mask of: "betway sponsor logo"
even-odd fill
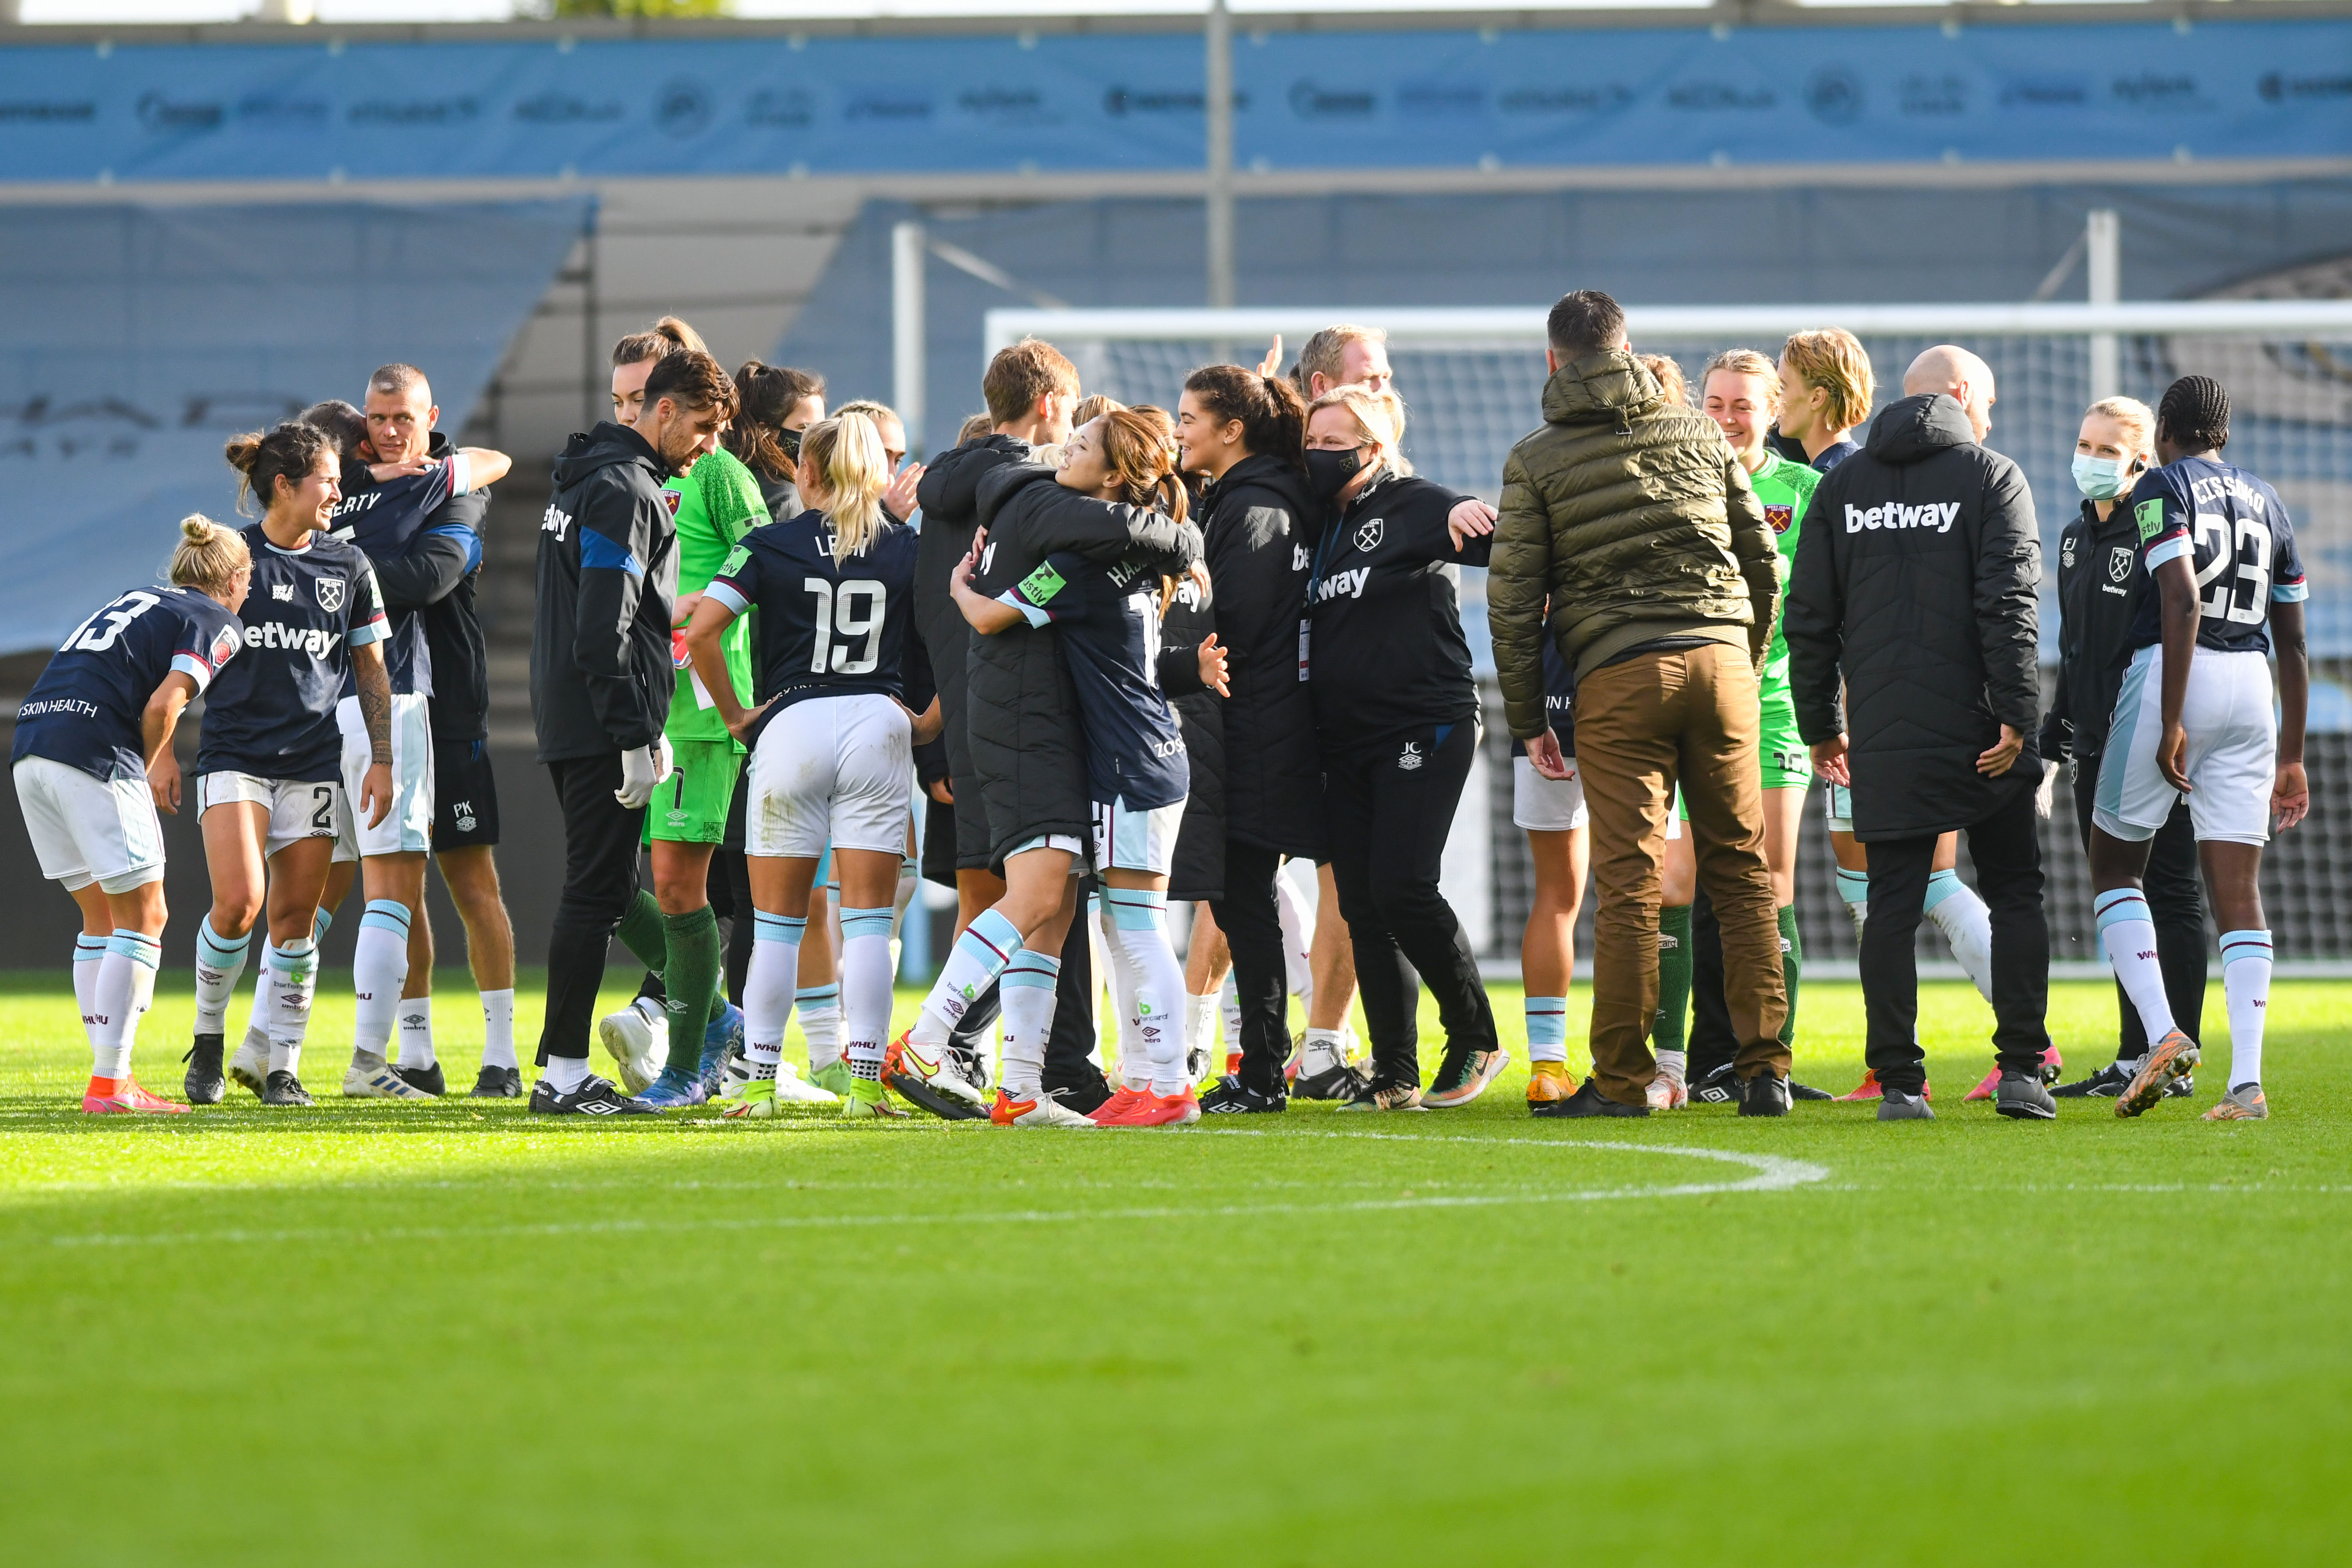
[[[246,626],[244,637],[245,646],[256,648],[286,648],[306,652],[316,658],[325,658],[341,639],[341,634],[322,629],[289,626],[274,621]]]
[[[1930,529],[1939,533],[1948,532],[1959,515],[1960,503],[1929,503],[1917,507],[1891,504],[1861,510],[1849,503],[1844,508],[1845,531],[1850,534],[1868,530],[1893,529]]]
[[[1361,567],[1334,574],[1317,584],[1314,595],[1315,600],[1319,603],[1340,597],[1360,597],[1369,578],[1369,567]]]

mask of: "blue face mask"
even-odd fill
[[[2098,458],[2078,454],[2072,460],[2073,476],[2083,496],[2092,500],[2111,500],[2118,498],[2130,487],[2131,478],[2123,460]]]

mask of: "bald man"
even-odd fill
[[[1965,831],[1990,915],[1991,991],[2000,1074],[1994,1109],[2013,1120],[2052,1120],[2056,1110],[2043,1080],[2049,948],[2033,796],[2042,771],[2036,752],[2039,543],[2030,489],[2015,463],[1980,445],[1990,427],[1996,385],[1989,365],[1967,350],[1944,344],[1923,353],[1905,374],[1905,395],[1873,419],[1864,449],[1832,469],[1817,489],[1795,563],[1784,618],[1799,728],[1822,776],[1850,789],[1852,827],[1869,853],[1869,912],[1860,954],[1867,1017],[1867,1062],[1881,1089],[1880,1121],[1932,1120],[1916,1026],[1916,941],[1940,834]]]

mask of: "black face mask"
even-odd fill
[[[778,433],[778,442],[787,458],[796,465],[800,458],[803,432],[796,430],[782,430]]]
[[[1340,450],[1309,449],[1304,455],[1311,490],[1320,499],[1331,500],[1353,479],[1361,468],[1360,447]]]

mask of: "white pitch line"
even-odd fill
[[[370,1227],[152,1233],[103,1233],[50,1237],[56,1247],[86,1247],[324,1242],[359,1244],[712,1231],[729,1232],[949,1225],[1040,1225],[1485,1207],[1528,1204],[1680,1197],[1749,1192],[1779,1192],[1822,1181],[1831,1173],[1825,1166],[1780,1156],[1688,1147],[1574,1140],[1323,1132],[1276,1135],[1411,1142],[1454,1142],[1584,1149],[1692,1158],[1742,1167],[1756,1173],[1744,1180],[1567,1190],[1551,1193],[1417,1196],[1339,1202],[1165,1205],[1091,1210],[1042,1210],[628,1220],[598,1220],[467,1227]],[[1219,1136],[1266,1134],[1237,1128]]]

